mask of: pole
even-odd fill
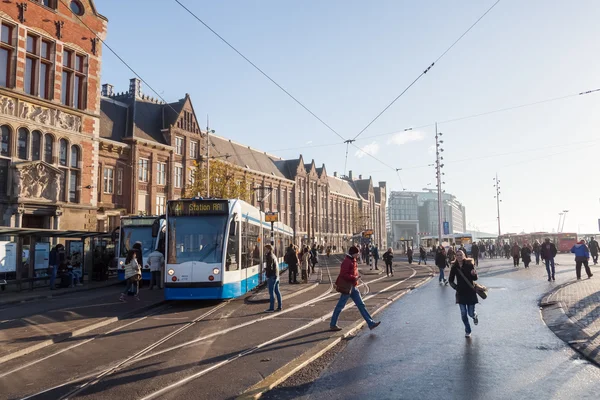
[[[564,227],[566,216],[569,211],[570,210],[563,210],[564,216],[563,214],[563,219],[561,228],[560,232],[563,232],[564,231]]]
[[[501,231],[500,214],[500,204],[499,206],[500,201],[499,197],[500,191],[499,186],[498,175],[496,172],[496,188],[497,210],[498,230],[498,234],[499,238],[501,235]]]
[[[210,148],[210,142],[209,137],[210,133],[209,122],[209,117],[207,114],[207,123],[206,136],[207,140],[206,145],[206,154],[207,176],[207,180],[206,185],[207,193],[206,197],[210,199],[210,164],[209,160]]]
[[[441,175],[440,152],[440,145],[437,124],[436,122],[435,129],[436,133],[435,137],[436,141],[436,170],[437,180],[438,202],[438,245],[442,245],[442,190],[441,186],[442,184]]]
[[[560,231],[561,224],[561,220],[563,215],[563,213],[559,213],[559,220],[557,228],[557,233],[561,232]]]

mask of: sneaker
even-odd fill
[[[341,331],[342,329],[342,328],[336,325],[332,326],[330,326],[330,331]]]
[[[447,286],[449,282],[448,281],[447,279],[444,279],[444,285],[446,285]]]
[[[548,278],[548,282],[551,282],[553,280],[550,278]]]
[[[276,310],[272,309],[268,309],[263,312],[267,313],[272,313]]]
[[[473,320],[475,325],[478,325],[478,314],[476,313],[475,312]]]
[[[278,307],[276,310],[277,312],[282,311],[282,307]]]
[[[439,285],[443,285],[443,281],[439,281]]]
[[[552,277],[552,281],[555,281],[555,277],[553,275]]]
[[[124,302],[126,302],[126,300],[124,296],[120,296],[119,301]]]
[[[376,322],[368,328],[371,330],[375,329],[376,328],[380,325],[381,322],[380,321]]]
[[[592,277],[593,275],[594,274],[590,274],[588,277],[588,279]]]
[[[471,337],[471,333],[466,333],[465,336],[465,338],[470,338]]]

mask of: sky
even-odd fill
[[[557,231],[560,211],[567,210],[564,232],[598,233],[600,213],[600,174],[597,169],[600,140],[600,92],[577,96],[582,92],[600,88],[600,7],[596,0],[501,0],[487,15],[354,142],[377,160],[349,147],[346,170],[387,183],[388,191],[417,190],[435,185],[435,171],[426,165],[434,163],[435,121],[443,134],[444,188],[466,206],[468,229],[497,233],[497,221],[494,179],[497,172],[501,183],[501,232]],[[179,0],[345,139],[353,138],[478,19],[497,0],[418,0],[362,1],[358,0],[232,1]],[[344,174],[346,146],[335,134],[273,84],[172,0],[96,0],[97,9],[109,19],[106,43],[167,101],[175,101],[190,93],[196,115],[203,124],[207,115],[216,134],[287,159],[302,157],[325,165],[329,174]],[[117,91],[126,91],[133,73],[105,47],[101,82],[114,84]],[[567,96],[571,97],[506,111],[488,112]],[[145,84],[143,92],[158,97]]]

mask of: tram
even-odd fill
[[[255,288],[264,277],[264,245],[271,242],[271,223],[265,222],[265,214],[251,205],[239,199],[195,199],[168,200],[166,218],[165,275],[165,300],[229,299],[240,296]],[[280,270],[288,266],[283,261],[285,250],[293,242],[293,231],[290,227],[276,221],[273,225],[274,252],[278,260]],[[152,234],[158,234],[156,224]]]
[[[146,258],[155,250],[165,245],[159,241],[164,240],[164,234],[153,237],[153,225],[157,219],[164,227],[164,219],[156,216],[122,216],[120,222],[120,227],[115,230],[118,234],[118,241],[115,253],[117,260],[117,275],[119,280],[125,280],[124,264],[127,254],[136,242],[142,243],[142,255],[143,259],[142,272],[142,280],[151,280],[151,273],[145,262]]]

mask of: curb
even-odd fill
[[[166,299],[162,301],[148,305],[136,310],[130,312],[118,317],[108,317],[93,324],[78,329],[73,331],[61,333],[52,338],[41,342],[37,344],[0,357],[0,364],[17,358],[33,352],[53,344],[59,343],[67,339],[79,336],[94,330],[119,321],[123,319],[127,319],[141,313],[160,306],[166,303]]]
[[[17,304],[26,303],[32,301],[46,299],[50,299],[61,296],[74,293],[90,291],[101,289],[109,287],[116,286],[123,283],[123,281],[118,281],[104,286],[92,287],[70,288],[72,290],[66,290],[62,292],[59,292],[48,295],[38,295],[19,300],[0,301],[0,306],[10,305]]]
[[[367,323],[362,319],[342,331],[340,334],[335,335],[288,363],[271,374],[248,389],[236,398],[236,400],[244,400],[259,399],[262,395],[280,384],[297,372],[325,354],[328,351],[363,327]],[[431,281],[432,276],[427,276],[422,281],[391,298],[386,298],[389,300],[371,314],[376,315],[405,295],[411,292],[417,288]]]

